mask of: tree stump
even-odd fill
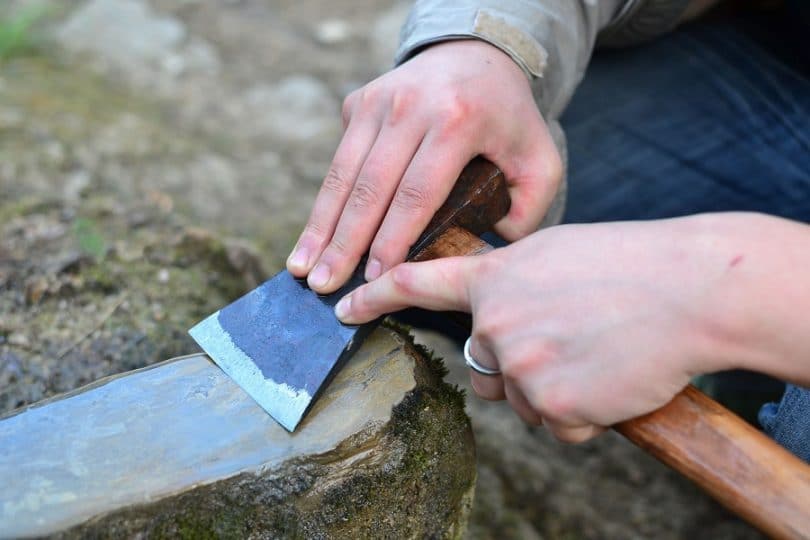
[[[440,364],[397,332],[383,327],[376,331],[335,379],[295,433],[287,433],[203,354],[187,356],[101,380],[85,387],[14,412],[0,421],[0,484],[0,537],[49,536],[58,538],[111,537],[227,537],[260,538],[295,537],[459,537],[463,531],[475,481],[474,443],[460,392],[442,382]]]

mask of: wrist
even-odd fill
[[[498,49],[511,58],[516,65],[531,79],[543,76],[547,61],[547,53],[526,26],[526,13],[516,16],[497,8],[472,5],[459,5],[449,2],[442,5],[431,4],[425,5],[417,3],[414,7],[402,30],[400,46],[395,57],[395,64],[400,65],[433,44],[457,40],[471,40],[485,42]]]
[[[810,230],[807,226],[782,219],[755,213],[723,213],[694,216],[694,243],[699,251],[704,281],[702,298],[700,302],[700,334],[706,345],[701,360],[705,372],[732,369],[746,369],[801,383],[810,380],[810,368],[801,366],[800,359],[810,355],[810,330],[803,315],[810,307],[810,286],[805,273],[799,269],[810,266]]]
[[[453,54],[454,58],[483,59],[488,64],[493,63],[506,70],[514,72],[515,76],[524,78],[525,73],[521,74],[521,66],[506,52],[502,49],[485,40],[474,37],[454,37],[430,43],[415,51],[414,55],[443,54]]]

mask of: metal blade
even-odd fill
[[[189,333],[210,357],[243,389],[276,420],[289,431],[293,431],[338,367],[352,354],[376,324],[372,323],[359,326],[342,325],[334,315],[333,307],[341,297],[364,283],[361,265],[347,285],[331,295],[320,296],[308,288],[305,281],[296,279],[285,270],[239,299],[209,316],[191,329]]]

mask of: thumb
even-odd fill
[[[540,130],[534,137],[530,137],[526,147],[511,160],[505,160],[503,171],[508,181],[511,204],[509,213],[495,225],[495,231],[501,236],[511,242],[518,240],[536,231],[552,204],[563,179],[564,166],[559,152],[547,130]]]
[[[451,310],[470,312],[469,284],[475,273],[475,268],[480,257],[452,257],[417,263],[404,263],[396,266],[375,280],[360,287],[342,299],[335,307],[336,316],[345,324],[358,324],[372,320],[384,314],[400,310],[410,306],[439,311]]]

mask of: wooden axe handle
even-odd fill
[[[810,467],[805,463],[724,407],[690,385],[663,407],[649,414],[617,424],[614,429],[661,461],[692,480],[725,506],[765,533],[776,538],[810,538]],[[496,202],[490,207],[479,202],[461,223],[479,234],[508,211],[508,195],[502,174],[489,163],[479,159],[466,168],[467,179],[457,190],[461,197],[471,184],[478,182],[475,192],[485,194]],[[410,258],[415,261],[444,257],[482,254],[492,249],[488,244],[458,224],[459,220],[438,217]]]

